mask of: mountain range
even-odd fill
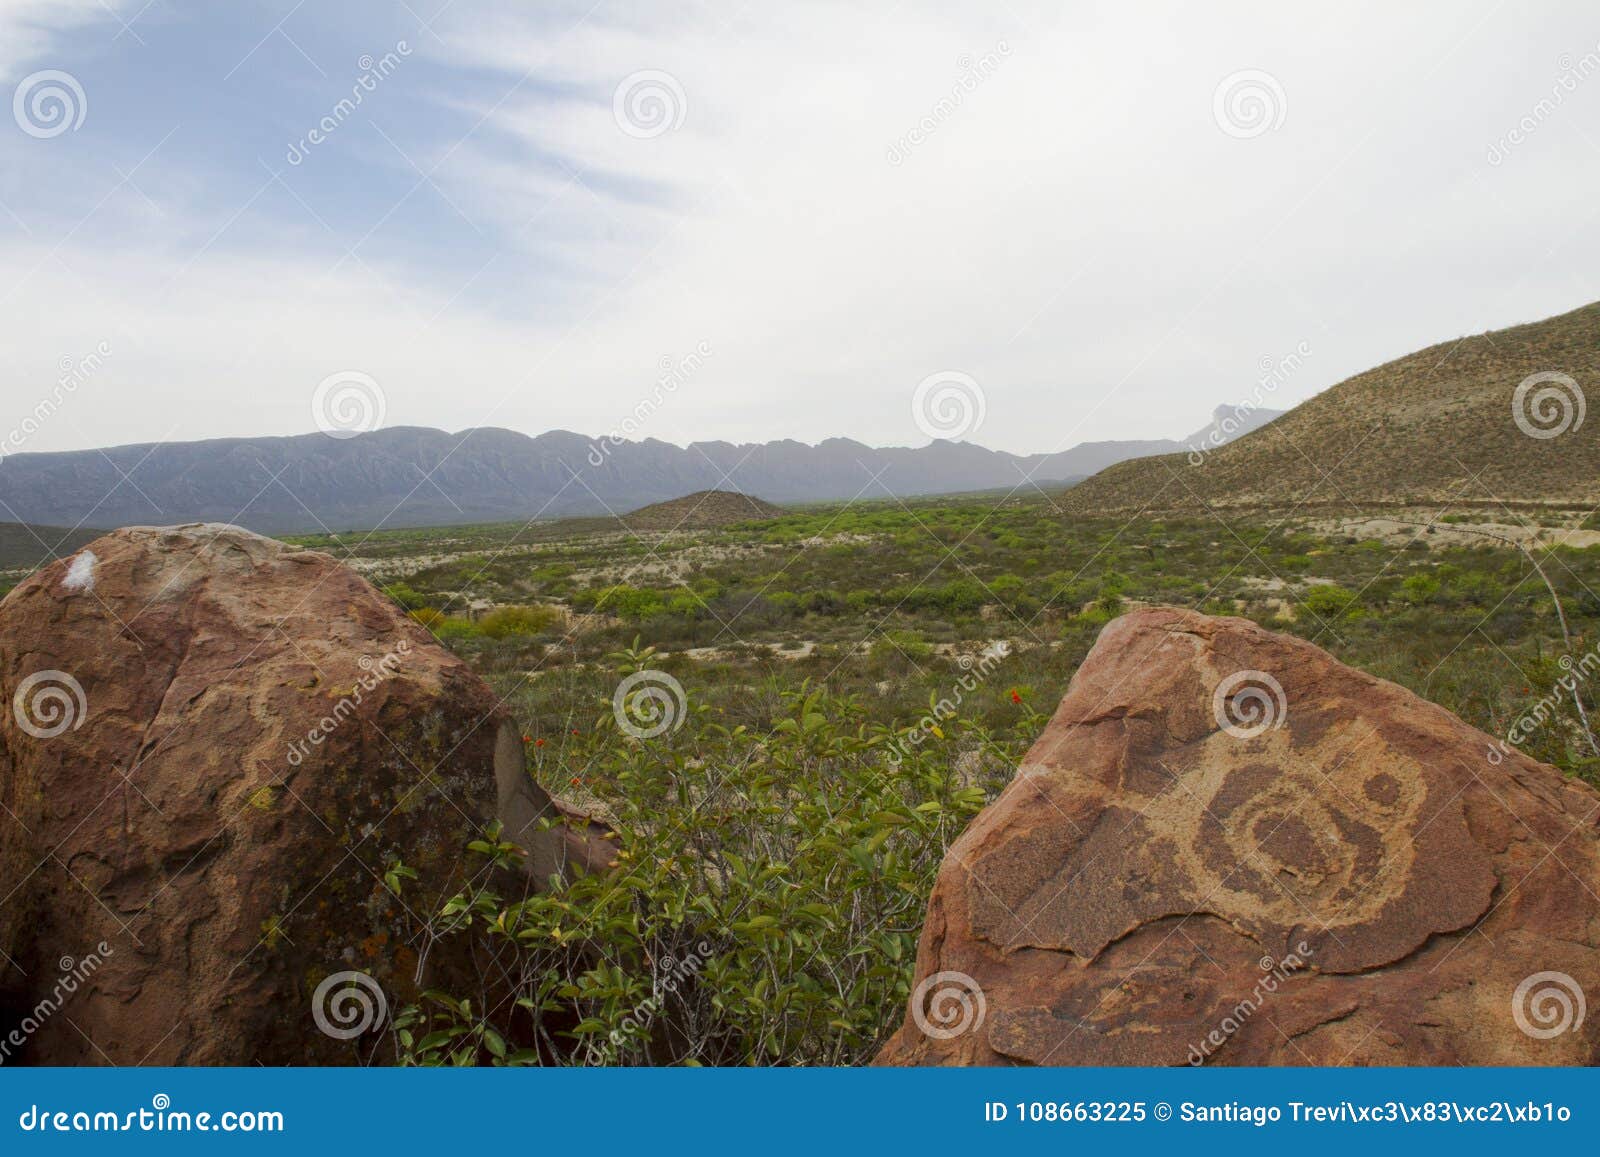
[[[67,526],[232,522],[266,534],[450,524],[624,512],[705,489],[735,490],[781,504],[1012,488],[1059,487],[1129,458],[1183,451],[1191,445],[1253,428],[1276,415],[1260,409],[1221,429],[1230,407],[1220,407],[1209,425],[1182,442],[1168,439],[1089,442],[1053,454],[1017,455],[964,442],[937,441],[920,448],[877,448],[839,437],[812,446],[792,440],[739,445],[718,440],[681,447],[653,439],[614,442],[559,430],[532,437],[502,428],[474,428],[454,434],[432,428],[392,427],[341,438],[324,434],[133,445],[82,451],[12,454],[0,460],[0,519]]]

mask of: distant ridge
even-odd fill
[[[781,503],[953,493],[978,490],[1061,486],[1128,457],[1180,451],[1185,445],[1169,439],[1084,443],[1059,453],[1019,456],[964,442],[936,441],[920,448],[876,448],[838,437],[813,446],[792,440],[740,445],[717,441],[681,447],[653,439],[614,442],[559,430],[532,437],[505,429],[483,428],[453,433],[421,427],[393,427],[340,439],[319,433],[286,437],[236,438],[58,453],[15,453],[0,459],[0,519],[70,526],[88,518],[99,526],[224,520],[264,533],[313,532],[612,514],[707,489],[735,490]]]
[[[1202,455],[1176,454],[1117,463],[1068,491],[1063,502],[1073,512],[1185,511],[1209,508],[1426,504],[1549,504],[1592,507],[1600,503],[1600,417],[1584,415],[1600,384],[1600,302],[1542,321],[1440,343],[1347,379],[1315,396],[1263,428]]]

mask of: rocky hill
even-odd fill
[[[1507,504],[1595,505],[1600,502],[1600,421],[1585,419],[1585,390],[1600,384],[1600,307],[1598,303],[1543,321],[1440,343],[1343,381],[1254,432],[1209,453],[1172,454],[1116,464],[1067,492],[1066,505],[1076,512],[1201,509],[1252,506],[1363,506],[1416,503],[1492,506]]]
[[[624,516],[622,520],[631,530],[662,531],[719,528],[737,523],[781,517],[786,512],[780,507],[751,496],[729,490],[706,490],[677,499],[647,506]]]

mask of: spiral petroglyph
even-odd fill
[[[909,1065],[1595,1064],[1597,1039],[1583,1000],[1600,982],[1600,952],[1585,933],[1600,916],[1600,902],[1585,882],[1600,872],[1599,793],[1513,750],[1486,767],[1481,733],[1401,687],[1345,665],[1311,643],[1235,618],[1148,607],[1108,622],[1011,784],[949,848],[929,903],[913,987],[922,989],[878,1063]],[[1214,692],[1227,675],[1268,671],[1291,699],[1288,719],[1241,743],[1213,719]],[[929,1033],[928,994],[956,969],[983,991],[983,1030],[950,1037]],[[1270,685],[1245,727],[1257,728],[1279,703]],[[957,1000],[942,1015],[954,1025],[963,1011]]]

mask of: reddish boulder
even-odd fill
[[[1512,751],[1402,688],[1347,667],[1313,645],[1239,621],[1161,608],[1123,616],[1106,628],[1014,780],[951,847],[930,900],[906,1021],[878,1056],[879,1064],[1593,1064],[1600,1060],[1600,1015],[1587,1018],[1587,999],[1600,989],[1600,793]]]
[[[495,818],[530,850],[536,883],[580,860],[608,857],[605,842],[538,822],[558,813],[527,775],[521,739],[486,684],[362,579],[327,555],[292,548],[231,526],[121,529],[33,575],[0,603],[0,882],[0,1058],[38,1063],[215,1064],[347,1062],[373,1053],[378,1037],[348,1031],[441,978],[478,980],[458,936],[431,954],[427,919],[477,868],[463,850]],[[395,894],[384,878],[399,864],[417,873]],[[337,974],[364,974],[351,988]]]

